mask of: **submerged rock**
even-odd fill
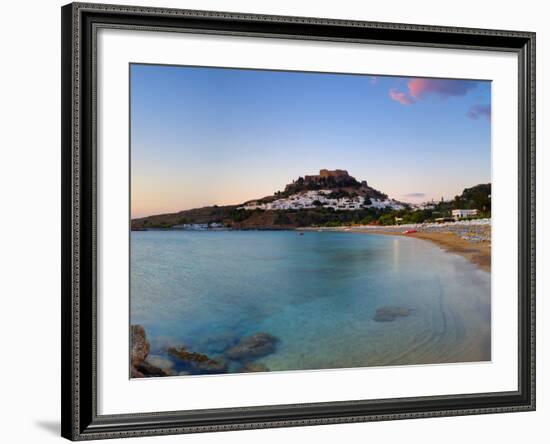
[[[169,347],[167,350],[169,354],[189,365],[198,373],[208,374],[221,373],[227,372],[228,368],[227,364],[222,359],[211,359],[208,355],[196,352],[189,351],[184,347]]]
[[[233,346],[238,343],[239,339],[237,335],[232,332],[228,332],[220,334],[213,336],[209,336],[204,342],[204,347],[208,350],[214,353],[222,353]]]
[[[242,338],[239,343],[226,352],[226,357],[233,360],[242,361],[265,356],[274,352],[278,339],[274,336],[267,333],[261,332]]]
[[[189,351],[185,347],[170,347],[167,349],[168,353],[177,358],[184,361],[199,362],[206,362],[211,359],[205,354]]]
[[[411,313],[411,309],[403,307],[393,306],[389,306],[385,307],[381,307],[377,309],[375,315],[373,319],[378,322],[387,322],[394,321],[398,317],[406,317]]]
[[[213,374],[226,373],[228,370],[228,366],[226,362],[220,359],[210,359],[209,361],[197,363],[196,366],[200,373],[207,374]]]
[[[240,372],[246,372],[244,373],[253,372],[267,372],[270,370],[269,369],[265,364],[261,363],[247,363],[237,371]]]

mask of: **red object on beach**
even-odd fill
[[[417,233],[417,230],[413,229],[409,229],[411,230],[407,230],[402,233],[404,234],[408,234]]]

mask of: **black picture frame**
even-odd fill
[[[62,324],[62,437],[78,440],[324,424],[524,411],[535,410],[535,33],[525,32],[295,17],[77,3],[62,6],[62,80]],[[101,416],[97,414],[96,347],[96,135],[95,47],[96,31],[100,27],[222,34],[362,43],[368,43],[510,52],[517,55],[519,70],[519,134],[518,145],[519,167],[519,230],[517,239],[519,246],[518,290],[519,312],[518,346],[519,378],[517,391],[460,395],[317,403]]]

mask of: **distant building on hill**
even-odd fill
[[[479,215],[478,214],[478,210],[476,209],[454,209],[456,210],[452,210],[452,215],[455,220],[471,217]]]

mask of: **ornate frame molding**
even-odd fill
[[[326,424],[524,411],[535,410],[535,33],[525,32],[386,23],[304,17],[294,17],[78,3],[73,3],[62,7],[62,350],[62,436],[72,440],[80,440]],[[95,51],[96,30],[100,27],[179,32],[199,32],[272,38],[286,38],[502,51],[517,53],[519,63],[519,129],[518,152],[520,161],[519,206],[519,338],[519,391],[511,392],[395,399],[380,401],[351,401],[293,405],[101,416],[97,415],[96,357],[96,201],[95,126],[96,118]]]

